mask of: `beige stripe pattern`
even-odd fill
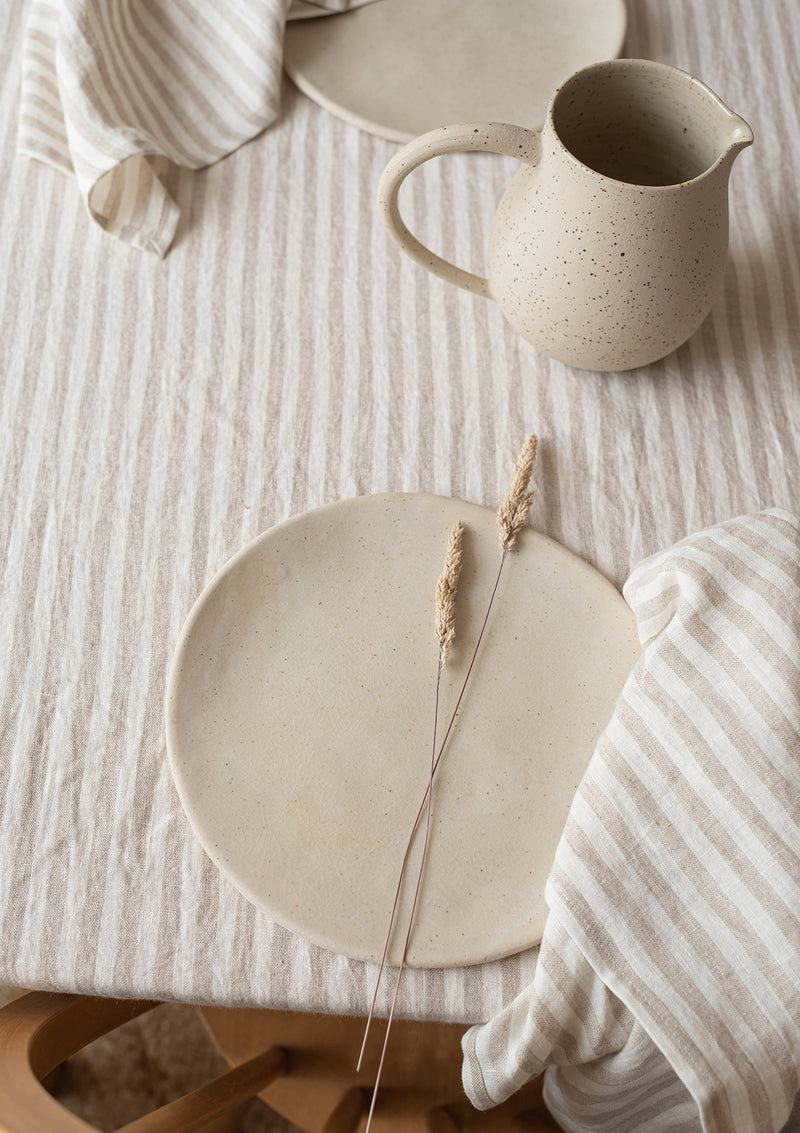
[[[506,488],[511,462],[528,432],[540,435],[532,524],[594,564],[620,587],[640,559],[731,517],[778,507],[800,515],[800,207],[800,147],[794,146],[800,90],[800,8],[791,1],[638,0],[630,5],[626,53],[674,62],[704,79],[753,124],[757,143],[738,160],[731,186],[731,256],[723,292],[701,331],[669,359],[628,375],[579,373],[547,360],[515,336],[492,303],[445,286],[404,258],[384,234],[373,205],[377,178],[397,147],[331,117],[285,83],[274,126],[199,172],[159,158],[151,164],[177,212],[169,256],[144,255],[88,218],[75,178],[15,154],[23,107],[49,126],[54,162],[66,135],[58,89],[41,83],[35,105],[19,96],[30,53],[53,43],[45,7],[37,39],[19,4],[0,5],[0,751],[0,983],[132,996],[366,1014],[376,972],[297,938],[252,908],[214,869],[192,837],[166,767],[163,731],[164,680],[181,625],[203,585],[245,543],[281,519],[332,500],[387,490],[441,493],[496,507]],[[420,168],[407,183],[409,225],[438,251],[471,270],[482,271],[491,215],[515,163],[488,156],[455,155]],[[405,973],[399,1014],[475,1024],[494,1017],[537,977],[536,950],[488,966]],[[686,1101],[644,1033],[605,992],[595,1000],[601,1026],[629,1027],[624,1056],[649,1069],[636,1104],[646,1106],[650,1081],[679,1110]],[[613,1107],[618,1058],[573,1086]],[[97,5],[101,31],[118,6]],[[779,794],[778,777],[758,789]]]
[[[623,590],[636,615],[643,652],[591,761],[570,812],[546,889],[550,912],[533,985],[494,1020],[465,1037],[465,1086],[477,1103],[485,1106],[500,1100],[548,1065],[547,1101],[565,1129],[701,1129],[708,1133],[763,1133],[784,1127],[800,1085],[800,695],[800,525],[789,513],[772,511],[714,526],[637,567]]]
[[[219,160],[270,125],[279,114],[284,26],[292,0],[238,0],[219,5],[202,0],[160,0],[144,4],[124,0],[33,0],[27,18],[23,61],[18,152],[47,162],[66,172],[73,171],[90,215],[109,233],[137,247],[165,255],[174,238],[180,210],[162,180],[160,158],[194,171]],[[317,0],[314,13],[323,16],[370,0]],[[298,15],[313,14],[306,5]]]

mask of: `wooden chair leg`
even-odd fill
[[[350,1087],[342,1096],[325,1122],[322,1133],[355,1133],[368,1109],[369,1095],[363,1089],[356,1087]]]
[[[353,1133],[363,1126],[353,1098],[361,1090],[369,1103],[382,1044],[384,1023],[375,1022],[361,1071],[354,1070],[364,1030],[363,1019],[264,1010],[204,1008],[200,1011],[226,1060],[237,1063],[256,1051],[278,1043],[287,1051],[289,1071],[259,1094],[273,1110],[309,1133],[334,1133],[329,1124],[349,1116],[352,1124],[337,1128],[337,1133]],[[525,1129],[552,1133],[559,1129],[543,1105],[540,1079],[527,1085],[506,1103],[483,1112],[474,1109],[465,1097],[461,1081],[461,1041],[465,1026],[403,1021],[394,1022],[372,1125],[374,1133],[507,1133],[516,1115],[525,1113]],[[345,1114],[345,1100],[349,1095],[352,1108]]]
[[[358,1133],[365,1119],[382,1038],[378,1026],[361,1072],[353,1069],[365,1021],[285,1012],[203,1009],[202,1014],[231,1069],[195,1090],[124,1126],[118,1133],[230,1133],[232,1118],[257,1094],[276,1111],[310,1133]],[[41,1085],[44,1078],[79,1049],[114,1028],[158,1005],[152,1002],[119,1001],[32,992],[0,1010],[0,1133],[93,1133],[93,1127],[61,1106]],[[543,1107],[540,1083],[532,1083],[504,1105],[480,1114],[467,1103],[460,1085],[461,1027],[398,1021],[394,1030],[374,1118],[374,1133],[506,1133],[513,1127],[532,1132],[558,1129]]]
[[[94,1127],[63,1108],[46,1090],[41,1082],[63,1061],[95,1039],[158,1005],[151,1001],[122,1001],[34,992],[14,1001],[0,1011],[0,1133],[87,1133]],[[286,1053],[275,1047],[259,1052],[198,1089],[126,1125],[117,1133],[191,1133],[204,1128],[211,1133],[218,1118],[239,1107],[286,1071]]]
[[[459,1126],[451,1114],[445,1107],[437,1106],[427,1111],[425,1115],[425,1121],[427,1133],[459,1133]]]

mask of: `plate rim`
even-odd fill
[[[363,18],[362,13],[368,9],[380,9],[384,2],[397,4],[403,0],[375,0],[375,2],[336,13],[328,13],[317,18],[291,21],[287,22],[283,61],[283,69],[294,84],[303,94],[335,117],[372,135],[388,141],[404,144],[419,136],[421,131],[407,131],[374,120],[344,106],[316,85],[291,58],[292,26],[296,25],[299,30],[297,34],[311,36],[315,34],[313,27],[320,21],[335,19],[340,21]],[[614,21],[616,33],[611,41],[613,45],[612,52],[603,57],[608,59],[621,57],[628,29],[628,14],[626,0],[603,0],[610,8],[614,7],[613,17],[609,15],[609,22]],[[517,123],[533,130],[540,130],[544,122],[545,106],[541,111],[542,121],[535,124]],[[448,125],[453,123],[441,122],[436,125]],[[565,74],[563,82],[570,76]]]
[[[496,508],[437,493],[391,491],[359,495],[333,500],[286,517],[255,536],[223,563],[204,586],[192,604],[179,633],[169,663],[164,701],[164,729],[168,767],[191,832],[222,877],[253,906],[279,925],[314,945],[359,962],[375,963],[375,956],[349,948],[343,950],[342,945],[322,930],[316,931],[283,910],[278,911],[252,886],[239,877],[207,835],[185,786],[176,749],[174,707],[186,645],[210,597],[225,578],[237,568],[238,564],[274,536],[302,523],[307,517],[354,506],[363,507],[402,501],[406,503],[430,501],[477,511],[488,517],[497,516]],[[530,525],[525,524],[535,537],[552,548],[584,576],[590,579],[611,599],[630,614],[631,629],[635,631],[635,619],[621,592],[598,568],[568,547]],[[458,967],[469,967],[496,961],[538,946],[542,934],[522,933],[513,945],[506,944],[473,959],[445,957],[435,962],[406,961],[406,966],[422,970],[434,970]]]

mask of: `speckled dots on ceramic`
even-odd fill
[[[386,167],[378,189],[379,210],[391,235],[416,262],[456,285],[495,299],[514,328],[542,352],[569,365],[588,370],[619,371],[645,365],[667,355],[687,339],[704,320],[723,278],[728,242],[727,186],[732,163],[739,150],[753,142],[752,130],[704,84],[674,67],[650,61],[621,59],[593,65],[574,74],[552,95],[542,133],[495,123],[441,127],[409,143]],[[404,225],[397,207],[398,186],[413,169],[433,156],[458,150],[485,150],[519,158],[523,164],[500,202],[491,231],[488,280],[455,267],[420,244]]]

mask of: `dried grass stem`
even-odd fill
[[[357,1065],[360,1070],[373,1015],[378,989],[384,968],[406,865],[421,814],[427,803],[426,830],[416,888],[413,901],[387,1029],[367,1124],[369,1130],[383,1064],[388,1036],[406,957],[421,883],[430,831],[433,777],[444,745],[437,751],[437,735],[441,674],[455,635],[455,606],[462,561],[464,524],[458,520],[451,529],[442,572],[437,582],[434,626],[439,648],[435,693],[433,736],[428,786],[411,831],[401,866],[384,947]]]
[[[431,759],[428,785],[413,825],[402,863],[387,934],[366,1026],[357,1068],[360,1069],[387,954],[406,865],[422,813],[426,808],[426,824],[420,866],[376,1078],[367,1120],[366,1133],[370,1131],[392,1023],[408,949],[421,885],[430,832],[434,777],[460,708],[491,613],[507,557],[527,519],[535,496],[529,486],[538,445],[537,436],[531,433],[526,440],[515,464],[510,488],[497,513],[502,552],[499,566],[480,631],[449,724],[437,752],[437,738],[441,674],[455,634],[455,602],[461,566],[464,524],[458,521],[451,530],[443,570],[436,587],[435,631],[439,646]]]

